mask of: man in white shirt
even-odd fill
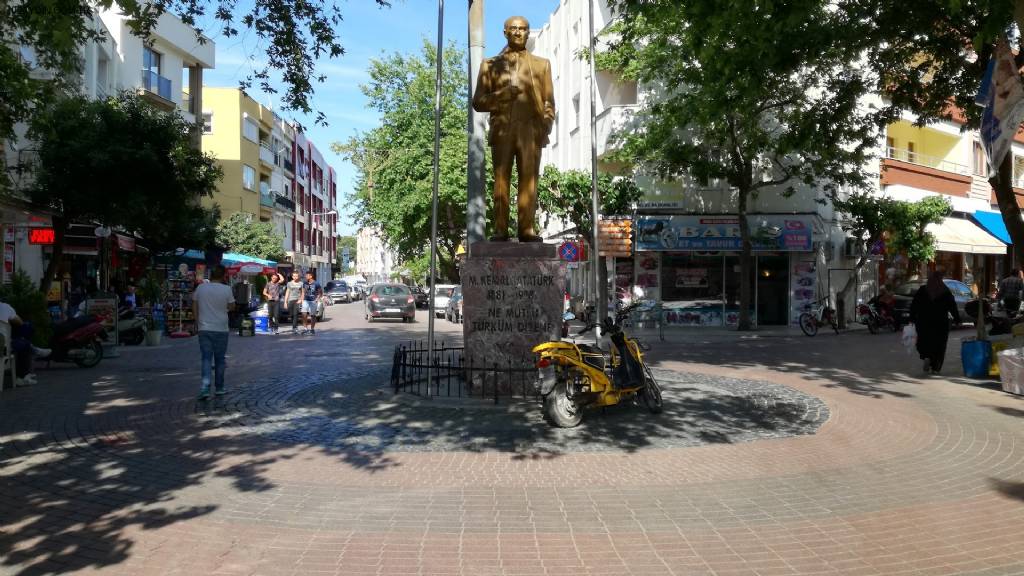
[[[225,283],[225,270],[223,266],[215,266],[211,272],[211,282],[199,284],[194,293],[192,307],[197,324],[199,345],[201,350],[201,389],[198,396],[199,401],[207,399],[210,394],[211,371],[213,374],[215,396],[221,396],[225,394],[224,382],[225,362],[229,331],[228,314],[234,307],[234,296],[231,290]]]
[[[17,314],[14,308],[6,303],[0,301],[0,322],[7,322],[11,328],[11,341],[10,345],[15,357],[15,386],[22,386],[31,385],[36,383],[35,375],[32,371],[33,355],[45,358],[52,352],[48,349],[38,348],[31,344],[32,332],[31,325],[23,321]]]

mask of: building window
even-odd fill
[[[248,165],[243,164],[243,187],[248,190],[255,190],[255,186],[256,172],[254,168]]]
[[[244,115],[243,122],[243,134],[245,138],[255,143],[259,143],[259,131],[258,126],[255,121]]]
[[[573,112],[573,125],[571,126],[571,130],[577,130],[580,125],[580,94],[578,93],[572,98]]]
[[[154,74],[160,76],[162,55],[148,47],[144,47],[143,52],[143,70]]]
[[[974,140],[973,145],[973,174],[977,176],[986,177],[988,176],[988,167],[984,150],[980,142]]]
[[[212,134],[213,132],[212,120],[213,112],[204,112],[202,115],[202,119],[203,123],[202,130],[203,134]]]

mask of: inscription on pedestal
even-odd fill
[[[539,343],[560,338],[565,281],[565,264],[555,258],[513,257],[506,248],[501,256],[472,256],[466,261],[461,274],[464,299],[464,335],[467,357],[476,367],[497,365],[501,368],[530,366],[534,360],[531,349]]]

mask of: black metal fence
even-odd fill
[[[426,397],[458,397],[492,399],[496,405],[500,398],[531,398],[539,395],[535,385],[537,372],[533,357],[524,357],[517,363],[507,359],[503,365],[496,362],[479,362],[466,355],[464,347],[446,346],[443,341],[430,352],[424,343],[415,341],[397,346],[394,351],[391,383],[395,393],[404,392]],[[428,384],[428,370],[432,371],[432,377]]]

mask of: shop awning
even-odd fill
[[[975,211],[973,214],[974,219],[990,234],[994,236],[1006,244],[1012,244],[1008,231],[1003,220],[1001,212],[981,211]]]
[[[936,250],[943,251],[976,254],[1006,254],[1006,245],[971,222],[963,219],[955,218],[945,218],[942,223],[929,225],[926,229],[936,237]]]
[[[237,253],[232,253],[228,252],[223,254],[221,262],[224,266],[230,266],[235,264],[256,263],[271,267],[276,267],[277,262]]]

